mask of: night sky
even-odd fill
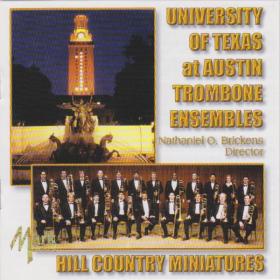
[[[105,94],[114,95],[115,75],[121,70],[127,60],[123,54],[124,48],[129,42],[131,35],[140,35],[145,39],[154,32],[154,21],[153,11],[149,10],[106,10],[86,11],[72,10],[70,11],[14,11],[12,17],[12,43],[13,63],[21,64],[27,67],[34,65],[40,68],[41,72],[49,78],[52,84],[52,92],[57,95],[62,95],[67,94],[68,52],[68,43],[70,34],[73,30],[74,26],[74,16],[78,14],[86,14],[89,18],[89,27],[90,31],[93,35],[94,45],[96,94],[104,95]]]

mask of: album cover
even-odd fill
[[[0,52],[0,126],[1,130],[0,219],[0,279],[97,279],[101,278],[170,279],[223,279],[231,277],[238,279],[280,279],[279,198],[279,117],[279,67],[280,9],[278,0],[222,1],[164,0],[60,1],[1,1]]]

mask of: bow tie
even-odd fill
[[[70,203],[69,204],[69,205],[73,205],[75,203],[72,202]]]
[[[48,203],[45,203],[42,205],[47,206],[48,206]]]

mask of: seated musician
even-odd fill
[[[173,238],[177,239],[179,227],[180,225],[180,221],[178,221],[179,216],[179,212],[177,210],[175,199],[175,195],[172,191],[170,194],[169,192],[169,200],[165,202],[164,206],[162,210],[161,226],[163,230],[164,233],[163,238],[167,238],[168,236],[167,224],[169,223],[169,222],[174,224],[174,227]],[[175,213],[176,215],[176,220],[175,217]]]
[[[129,231],[129,227],[128,222],[129,224],[127,212],[128,208],[127,201],[126,203],[124,193],[120,192],[119,191],[118,198],[113,205],[112,210],[112,217],[113,235],[113,239],[116,239],[117,237],[117,229],[119,222],[123,221],[124,222],[126,223],[126,227],[127,237],[130,233]]]
[[[208,236],[207,241],[213,240],[212,239],[212,234],[213,230],[217,225],[221,225],[223,231],[223,235],[224,243],[228,243],[228,231],[230,227],[230,220],[232,216],[232,206],[227,204],[226,201],[226,194],[224,193],[220,193],[218,201],[215,206],[212,210],[212,213],[210,214],[210,218],[208,222]]]
[[[236,236],[236,242],[244,242],[244,244],[248,244],[248,238],[252,231],[256,229],[256,221],[258,217],[258,210],[256,205],[252,203],[252,199],[249,195],[245,195],[244,200],[244,204],[239,204],[237,212],[237,220],[232,229],[233,229],[234,232]],[[241,236],[240,231],[241,230],[245,230],[245,236],[243,237]]]
[[[154,227],[155,223],[155,219],[154,210],[152,206],[152,203],[148,201],[148,197],[146,192],[142,192],[141,199],[137,208],[136,223],[137,239],[139,239],[142,237],[141,228],[142,223],[146,224],[145,231],[144,230],[145,235],[148,235],[150,230],[151,232]]]
[[[37,228],[36,226],[37,233],[39,236],[39,242],[41,245],[42,241],[42,236],[44,235],[44,231],[46,227],[54,226],[53,225],[53,215],[50,202],[49,200],[49,196],[47,194],[43,194],[41,199],[41,203],[38,205],[37,206],[35,210],[35,218],[37,222]]]
[[[199,239],[203,239],[202,235],[204,231],[205,227],[205,223],[204,221],[206,217],[206,204],[203,204],[201,200],[201,194],[197,192],[194,198],[194,201],[191,201],[189,206],[188,213],[188,214],[184,222],[185,236],[184,240],[188,240],[189,238],[189,229],[190,225],[194,223],[198,223],[199,225]]]
[[[104,204],[100,202],[98,193],[96,193],[95,195],[94,193],[93,201],[91,201],[88,205],[87,213],[88,215],[88,221],[91,228],[92,235],[91,239],[94,240],[96,239],[95,234],[96,225],[99,223],[104,225],[104,230],[103,235],[104,239],[109,237],[107,236],[110,224],[110,221],[105,212],[105,208]]]
[[[72,227],[73,225],[80,226],[80,240],[84,242],[85,228],[85,223],[80,223],[81,213],[79,213],[77,205],[75,201],[75,197],[74,193],[68,193],[67,198],[67,202],[62,205],[62,214],[64,221],[68,237],[69,244],[70,242],[71,244],[73,239],[72,236]]]

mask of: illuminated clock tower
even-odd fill
[[[94,71],[94,48],[92,35],[89,31],[88,26],[88,17],[84,15],[77,15],[74,19],[74,30],[70,37],[69,46],[68,79],[68,95],[84,96],[89,95],[94,95],[95,90]]]

